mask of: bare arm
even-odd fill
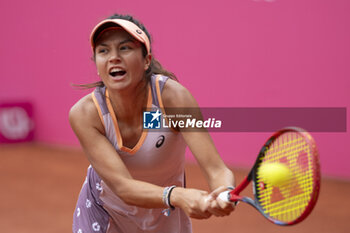
[[[184,130],[180,128],[178,129],[182,134],[193,155],[194,155],[200,167],[206,178],[212,193],[213,200],[210,203],[208,211],[216,216],[225,216],[230,214],[234,210],[234,206],[230,204],[222,202],[221,200],[217,199],[218,194],[223,191],[229,186],[235,186],[235,181],[234,176],[230,169],[223,162],[217,150],[209,133],[205,130],[197,131],[199,130]],[[195,116],[198,120],[202,118],[200,110],[196,101],[187,89],[178,83],[172,80],[168,80],[164,87],[163,93],[162,95],[165,108],[181,108],[190,109],[190,114]]]
[[[70,123],[73,130],[77,136],[84,151],[90,163],[101,178],[117,196],[119,196],[125,203],[145,208],[166,208],[162,199],[164,187],[162,187],[145,182],[133,179],[127,168],[113,146],[104,135],[104,128],[99,117],[91,96],[88,95],[80,101],[70,110],[69,117]],[[198,218],[208,218],[210,214],[203,212],[206,204],[202,201],[208,193],[197,190],[188,190],[181,188],[177,188],[176,192],[180,194],[177,199],[173,204],[184,209],[187,214],[191,217]],[[185,203],[190,203],[194,206],[179,204],[184,202],[184,198],[190,199]]]
[[[232,172],[227,167],[222,160],[216,148],[210,135],[206,130],[196,131],[187,131],[179,129],[183,136],[192,153],[198,162],[208,182],[209,186],[212,191],[221,186],[230,186],[234,185],[234,177]],[[163,98],[165,108],[190,108],[192,112],[200,118],[201,114],[198,105],[196,101],[189,91],[177,82],[169,79],[165,84],[162,96]]]
[[[104,129],[93,102],[90,96],[84,98],[74,106],[72,108],[69,114],[70,125],[77,136],[84,151],[90,163],[101,178],[111,189],[115,193],[125,202],[131,205],[135,205],[146,208],[160,208],[165,207],[162,201],[162,194],[163,188],[152,184],[136,180],[134,180],[115,149],[104,135]]]

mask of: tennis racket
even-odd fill
[[[289,128],[285,128],[273,134],[267,141],[262,148],[253,167],[249,173],[244,179],[234,190],[222,192],[219,196],[220,199],[229,202],[243,202],[252,206],[271,222],[282,226],[293,225],[302,221],[310,214],[318,198],[320,187],[320,169],[318,152],[315,142],[309,133],[302,129],[294,127]],[[274,186],[267,183],[259,173],[259,170],[264,163],[281,163],[289,168],[289,180],[281,186]],[[254,200],[248,197],[243,197],[239,195],[248,185],[251,181],[253,185]]]

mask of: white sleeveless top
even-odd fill
[[[181,133],[177,133],[170,129],[152,130],[144,130],[138,142],[134,148],[128,148],[124,146],[118,125],[118,120],[115,115],[111,104],[108,97],[108,92],[105,87],[98,87],[92,94],[93,99],[98,111],[106,132],[106,136],[115,148],[134,179],[147,182],[164,187],[174,185],[184,187],[184,176],[185,154],[186,145]],[[164,216],[161,209],[147,209],[129,205],[122,201],[118,196],[113,193],[105,183],[101,181],[102,191],[99,198],[103,201],[103,206],[111,217],[109,227],[107,233],[137,233],[141,232],[156,233],[187,233],[192,231],[191,223],[189,218],[180,208],[176,208],[168,217]],[[153,75],[151,79],[148,97],[147,108],[153,111],[164,109],[161,97],[162,90],[168,77],[157,75]]]

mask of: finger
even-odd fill
[[[231,211],[222,210],[222,209],[211,208],[210,207],[209,212],[217,217],[221,217],[229,215],[231,212]]]
[[[204,201],[209,204],[210,204],[211,201],[216,200],[210,195],[206,195],[208,196],[204,197]]]
[[[205,215],[205,219],[206,219],[212,216],[212,214],[208,211],[206,211],[204,217]]]
[[[220,208],[225,209],[227,209],[228,208],[233,210],[235,206],[235,204],[233,203],[228,202],[221,200],[223,199],[217,198],[216,199],[216,200],[218,204],[219,207],[220,205]]]
[[[206,219],[210,217],[211,217],[212,213],[208,212],[210,211],[207,211],[203,212],[197,212],[192,214],[191,217],[191,218],[202,219]]]
[[[208,195],[208,192],[203,190],[199,190],[199,193],[203,195]]]
[[[213,215],[217,217],[220,217],[224,216],[220,211],[216,211],[215,209],[210,209],[209,212]]]
[[[225,186],[221,186],[219,187],[210,193],[209,196],[210,196],[214,199],[216,199],[218,195],[222,192],[226,190],[226,187]]]
[[[218,216],[226,216],[230,214],[233,210],[231,206],[224,206],[227,208],[221,208],[218,203],[214,200],[215,201],[212,201],[209,209],[208,209],[213,215]]]
[[[222,216],[223,214],[221,210],[219,209],[217,204],[215,200],[213,202],[212,200],[210,207],[208,209],[209,212],[218,217],[218,216]]]

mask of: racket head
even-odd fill
[[[318,151],[314,140],[311,135],[301,128],[289,127],[281,130],[275,133],[270,137],[262,148],[250,175],[253,182],[253,189],[255,198],[255,202],[264,216],[274,223],[280,225],[293,225],[302,221],[310,214],[316,203],[318,198],[320,187],[320,168]],[[289,180],[282,185],[276,186],[267,183],[259,173],[262,163],[281,163],[287,166],[289,170]]]

